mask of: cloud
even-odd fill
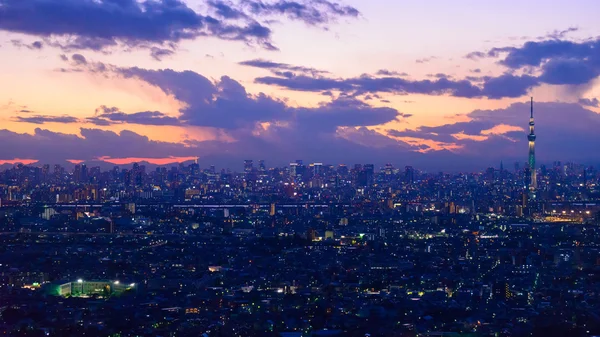
[[[350,127],[373,126],[384,124],[406,116],[391,108],[376,108],[354,98],[339,98],[334,101],[322,104],[317,108],[298,108],[293,110],[296,116],[295,124],[303,130],[309,128],[308,132],[312,132],[319,130],[334,132],[339,126]]]
[[[115,124],[122,124],[126,123],[129,124],[152,125],[180,125],[179,120],[175,117],[168,116],[158,111],[148,111],[132,113],[128,114],[120,111],[116,108],[107,108],[106,106],[102,106],[95,111],[102,111],[102,112],[92,117],[86,118],[88,122],[98,125],[103,126]]]
[[[266,60],[262,59],[256,59],[240,62],[238,63],[241,65],[265,69],[269,70],[276,74],[286,77],[294,77],[298,73],[305,74],[309,74],[315,76],[328,73],[329,72],[309,67],[300,66],[296,66],[284,63],[280,63]],[[290,72],[290,73],[286,75],[286,72]]]
[[[270,29],[255,22],[241,25],[226,22],[197,13],[180,0],[147,0],[143,1],[131,0],[0,0],[0,30],[8,31],[47,38],[52,45],[70,50],[85,49],[100,50],[122,44],[128,46],[137,46],[143,44],[154,44],[177,43],[183,40],[195,39],[200,36],[211,36],[228,40],[252,41],[268,46],[271,33]]]
[[[210,79],[192,71],[177,71],[170,69],[153,70],[105,65],[105,70],[100,74],[136,79],[157,87],[182,103],[177,118],[158,112],[123,114],[117,107],[103,106],[97,109],[95,119],[104,123],[138,123],[156,125],[200,126],[219,128],[228,141],[184,142],[185,146],[194,148],[194,153],[209,159],[225,163],[245,156],[283,161],[290,160],[290,154],[319,161],[329,157],[331,162],[372,160],[377,163],[389,161],[389,156],[399,156],[404,160],[430,166],[441,165],[442,160],[453,160],[452,165],[467,167],[485,165],[502,160],[524,160],[529,106],[525,103],[514,104],[505,109],[473,111],[466,116],[467,121],[433,127],[423,127],[413,130],[383,132],[380,127],[373,133],[367,129],[411,117],[392,108],[374,107],[367,98],[382,100],[376,92],[402,93],[408,91],[426,93],[495,97],[518,96],[539,81],[535,76],[506,74],[496,77],[484,77],[481,86],[445,78],[433,80],[413,81],[395,77],[372,77],[367,75],[355,78],[343,79],[299,75],[292,78],[275,77],[281,80],[302,80],[306,90],[322,92],[326,89],[342,92],[325,97],[325,101],[314,107],[297,107],[263,93],[249,94],[243,85],[231,78]],[[536,103],[536,132],[538,136],[538,152],[540,160],[576,160],[587,162],[600,159],[577,155],[576,147],[582,144],[594,144],[600,142],[596,131],[600,124],[600,115],[584,109],[579,104],[551,103]],[[183,153],[167,153],[173,156],[195,155],[184,150]],[[89,62],[79,68],[98,68]],[[109,154],[113,157],[128,157],[128,154]],[[266,64],[267,69],[280,65]],[[428,153],[416,155],[420,150]]]
[[[421,63],[419,64],[428,63],[433,60],[437,58],[433,56],[430,57],[422,58],[416,60],[416,63]]]
[[[600,64],[597,65],[575,59],[554,59],[549,61],[542,66],[543,74],[539,77],[542,82],[550,84],[573,85],[585,84],[597,77],[600,73]]]
[[[16,158],[15,154],[20,154],[25,158],[35,158],[47,163],[57,163],[63,160],[75,158],[83,160],[92,160],[98,157],[106,156],[119,158],[124,157],[137,157],[162,158],[170,156],[182,156],[191,155],[193,150],[181,144],[154,141],[130,131],[122,131],[118,133],[94,129],[80,129],[80,135],[65,134],[42,129],[36,128],[33,134],[21,134],[6,130],[0,130],[0,140],[15,146],[0,148],[0,159],[7,159]]]
[[[214,82],[199,74],[191,71],[178,72],[170,69],[156,70],[150,70],[139,68],[125,68],[116,70],[120,75],[129,78],[136,78],[158,87],[166,93],[171,94],[186,105],[180,111],[181,115],[179,119],[184,123],[189,125],[206,126],[230,129],[251,125],[257,122],[263,122],[285,118],[286,108],[284,102],[272,98],[264,94],[250,95],[240,83],[226,76]]]
[[[38,124],[53,123],[71,124],[74,123],[89,123],[101,126],[107,126],[117,124],[128,124],[151,125],[158,126],[169,125],[173,126],[180,125],[178,118],[166,115],[157,111],[147,111],[132,113],[125,113],[121,111],[116,107],[108,107],[103,105],[96,109],[94,116],[82,119],[71,116],[30,115],[24,116],[17,116],[13,119],[18,122]],[[29,113],[29,110],[20,110],[25,113]]]
[[[598,99],[598,98],[582,98],[578,100],[579,104],[586,106],[594,107],[598,107],[600,106],[600,102]]]
[[[487,54],[483,52],[479,51],[474,51],[476,52],[471,52],[466,55],[465,54],[465,58],[473,60],[475,60],[486,57]]]
[[[172,54],[175,49],[165,47],[186,40],[193,40],[204,35],[226,40],[240,41],[270,50],[278,49],[271,42],[272,30],[259,22],[273,16],[283,16],[309,24],[323,26],[343,17],[356,18],[360,13],[354,8],[326,0],[317,0],[264,2],[248,0],[233,2],[214,0],[207,3],[216,16],[204,15],[196,12],[181,0],[0,0],[0,30],[24,34],[43,38],[47,45],[68,51],[87,50],[104,51],[120,47],[126,50],[134,48],[150,49],[152,57],[156,59]],[[27,48],[38,49],[42,47],[41,42],[35,42]]]
[[[479,156],[484,160],[497,160],[506,159],[522,161],[526,161],[529,103],[515,103],[505,109],[491,110],[477,110],[467,114],[469,121],[433,127],[420,127],[414,130],[398,131],[393,131],[389,134],[395,137],[410,137],[441,142],[460,146],[460,150],[456,150],[457,154],[464,156],[465,160]],[[549,162],[557,160],[574,161],[585,163],[600,163],[600,157],[590,156],[589,152],[580,151],[582,144],[595,144],[600,142],[600,135],[596,131],[600,126],[600,114],[583,108],[579,104],[561,103],[535,103],[536,130],[537,137],[536,144],[536,153],[540,162]]]
[[[229,19],[243,19],[248,18],[248,15],[241,10],[234,8],[232,4],[224,1],[208,1],[208,5],[214,10],[216,15],[222,18]]]
[[[168,69],[158,70],[150,70],[138,68],[128,68],[115,70],[124,77],[134,77],[156,86],[168,94],[172,94],[175,98],[184,103],[184,107],[180,111],[179,121],[186,125],[204,126],[231,129],[250,128],[260,122],[285,122],[299,128],[334,132],[337,127],[344,126],[360,126],[384,124],[402,116],[397,110],[389,108],[376,108],[353,98],[342,97],[329,102],[322,103],[317,108],[297,108],[288,106],[285,102],[260,93],[255,95],[249,94],[240,83],[229,77],[225,76],[218,80],[212,81],[197,73],[190,71],[179,72]],[[266,63],[265,67],[292,67],[288,65]]]
[[[400,72],[387,70],[386,69],[382,69],[378,71],[377,71],[376,75],[383,76],[396,76],[401,77],[408,76],[408,74],[404,72]]]
[[[507,74],[503,75],[505,80],[513,81],[518,87],[508,91],[525,92],[535,86],[546,84],[553,85],[577,86],[589,83],[600,76],[600,38],[577,41],[562,40],[567,33],[577,31],[577,28],[570,28],[562,31],[556,31],[544,37],[544,40],[536,41],[529,41],[518,47],[500,47],[492,48],[486,53],[479,51],[468,54],[467,57],[474,59],[485,57],[501,58],[498,63],[508,69]],[[516,79],[514,74],[525,74]]]
[[[83,55],[79,54],[73,54],[71,57],[71,58],[75,65],[83,65],[87,64],[87,60],[86,59]]]
[[[579,31],[579,27],[569,27],[569,28],[562,30],[555,30],[545,36],[538,38],[541,40],[552,39],[559,40],[563,39],[569,34],[573,32]]]
[[[354,97],[342,95],[313,107],[296,107],[262,93],[250,95],[240,83],[226,76],[214,81],[192,71],[175,71],[170,69],[152,70],[137,68],[122,68],[106,65],[102,76],[113,75],[137,79],[159,88],[182,103],[178,118],[171,117],[159,112],[123,113],[118,108],[107,105],[100,106],[93,117],[88,118],[86,122],[104,125],[133,123],[151,125],[201,126],[219,128],[229,141],[194,142],[190,141],[184,144],[194,148],[194,152],[169,154],[173,156],[183,156],[202,153],[224,161],[228,160],[215,154],[221,152],[240,157],[252,154],[263,157],[267,151],[271,159],[287,160],[290,153],[309,156],[316,159],[319,154],[325,154],[329,157],[348,158],[359,152],[367,158],[376,158],[365,143],[370,139],[377,140],[377,144],[386,144],[388,151],[409,151],[410,146],[399,141],[365,131],[351,132],[348,128],[360,128],[379,125],[411,117],[392,108],[375,107]],[[97,68],[89,62],[80,69]],[[113,157],[128,157],[128,154],[109,154]]]
[[[442,73],[437,73],[435,74],[427,74],[427,77],[436,78],[448,78],[449,80],[453,76]]]
[[[28,117],[19,116],[15,117],[15,121],[20,122],[37,124],[54,123],[64,123],[66,124],[79,122],[79,119],[71,116],[59,116],[37,115],[32,116],[26,116]]]
[[[159,61],[161,61],[164,57],[171,56],[175,53],[175,51],[171,49],[162,48],[156,47],[151,47],[151,56],[154,60]]]
[[[457,97],[474,98],[485,97],[494,99],[523,97],[535,87],[546,84],[575,86],[587,84],[600,76],[600,39],[577,42],[554,39],[542,41],[528,41],[520,47],[496,47],[486,52],[472,52],[466,57],[474,59],[482,57],[504,57],[498,62],[509,70],[498,76],[467,77],[463,79],[454,79],[445,74],[433,74],[429,76],[438,80],[410,80],[384,70],[377,73],[378,77],[367,75],[351,78],[334,78],[325,76],[304,74],[296,75],[277,73],[273,76],[255,78],[256,83],[272,85],[291,90],[317,92],[325,92],[338,91],[353,95],[368,93],[387,92],[397,94],[449,95]],[[476,74],[482,70],[475,69]]]
[[[516,103],[504,109],[474,111],[466,115],[470,121],[404,131],[390,131],[389,136],[362,126],[353,125],[380,123],[392,118],[407,118],[385,110],[371,112],[369,106],[347,97],[308,111],[298,110],[296,114],[301,116],[282,124],[271,123],[251,132],[245,129],[229,130],[234,141],[191,141],[180,143],[154,141],[130,131],[115,132],[83,128],[78,136],[38,129],[32,134],[20,134],[6,130],[0,130],[0,141],[14,146],[0,148],[0,159],[25,158],[38,159],[45,163],[55,163],[61,160],[76,158],[86,160],[103,157],[118,158],[135,157],[139,158],[200,157],[200,162],[206,166],[214,164],[237,169],[246,158],[266,159],[273,165],[283,165],[290,160],[301,158],[307,161],[323,161],[334,164],[359,162],[380,165],[390,162],[397,166],[410,165],[425,169],[464,170],[481,169],[502,161],[526,161],[527,143],[528,103]],[[600,115],[574,104],[560,103],[536,103],[536,149],[540,163],[562,160],[594,164],[600,162],[600,157],[579,151],[582,144],[597,144],[600,140],[597,130],[600,126]],[[98,112],[115,111],[111,107],[101,108]]]
[[[42,41],[34,41],[34,42],[30,44],[26,44],[22,42],[23,41],[18,39],[15,39],[11,40],[12,45],[18,48],[26,48],[32,50],[38,50],[42,49],[44,45],[43,45]]]
[[[535,78],[525,75],[521,76],[505,75],[497,77],[486,77],[482,86],[476,85],[467,80],[455,80],[448,78],[444,75],[434,80],[410,80],[398,77],[387,77],[377,78],[365,76],[343,79],[320,77],[299,76],[291,77],[274,77],[270,76],[256,78],[255,82],[262,84],[273,85],[292,90],[318,92],[335,90],[352,94],[386,92],[400,94],[448,95],[458,97],[472,98],[479,97],[499,98],[508,97],[518,97],[524,95],[532,87],[539,83]]]
[[[489,98],[498,99],[505,97],[509,97],[513,98],[522,96],[528,93],[529,89],[535,86],[539,85],[539,81],[534,77],[526,75],[518,76],[507,74],[496,77],[486,77],[483,84],[481,95]]]
[[[272,2],[266,2],[260,1],[248,0],[241,3],[250,8],[250,12],[255,15],[262,16],[282,15],[292,20],[296,20],[301,21],[309,25],[322,25],[332,23],[338,18],[346,17],[355,18],[359,16],[360,12],[354,7],[342,5],[338,3],[326,0],[309,0],[301,1],[279,0]]]
[[[56,163],[75,158],[86,161],[91,161],[101,158],[164,158],[199,157],[202,166],[215,165],[224,167],[239,168],[244,159],[253,158],[266,159],[270,165],[284,165],[294,159],[301,158],[309,162],[325,161],[332,164],[361,162],[381,165],[387,162],[408,163],[424,168],[436,166],[431,159],[419,153],[410,151],[412,147],[402,142],[395,141],[365,128],[348,128],[335,135],[326,133],[314,134],[312,138],[284,127],[274,127],[259,136],[248,134],[241,134],[236,142],[228,143],[217,141],[189,142],[186,144],[154,141],[130,131],[116,132],[82,128],[79,135],[65,134],[37,128],[33,134],[21,134],[6,130],[0,130],[0,141],[14,146],[0,148],[0,160],[9,160],[18,158],[17,154],[24,158],[39,159],[41,163]],[[452,170],[459,161],[450,159],[456,156],[446,152],[440,152],[438,158],[449,162],[446,167]]]

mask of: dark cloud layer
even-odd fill
[[[564,31],[555,32],[556,36],[550,40],[526,42],[522,47],[504,47],[494,48],[485,53],[480,51],[470,53],[466,57],[475,60],[482,57],[496,57],[505,56],[498,62],[508,69],[507,73],[497,76],[468,77],[464,79],[455,79],[446,74],[431,74],[432,80],[410,80],[402,77],[406,74],[381,70],[376,73],[377,77],[367,75],[351,78],[336,78],[324,76],[320,74],[301,74],[277,73],[273,76],[255,78],[256,83],[276,86],[287,89],[299,91],[322,92],[339,91],[348,94],[355,94],[386,92],[400,94],[448,95],[457,97],[474,98],[484,97],[495,99],[520,97],[527,94],[533,88],[544,84],[557,85],[580,85],[589,83],[600,76],[600,39],[581,42],[565,41],[558,38],[575,29],[569,29]],[[480,68],[473,71],[479,74]]]
[[[279,0],[274,2],[249,0],[242,3],[249,7],[252,13],[259,16],[270,15],[284,15],[291,19],[302,21],[308,24],[315,25],[327,24],[339,17],[358,17],[360,13],[356,8],[349,6],[345,6],[338,3],[326,0],[313,0],[297,1]]]
[[[296,112],[301,116],[282,126],[274,125],[257,133],[241,130],[230,130],[235,142],[208,141],[200,142],[189,141],[184,144],[152,141],[145,137],[129,131],[115,132],[92,129],[81,129],[81,136],[70,135],[39,129],[32,136],[0,129],[0,142],[15,145],[0,148],[0,159],[33,158],[46,162],[54,163],[60,160],[77,158],[87,160],[105,156],[118,158],[129,157],[162,158],[172,156],[199,156],[203,165],[217,165],[238,168],[245,158],[267,159],[271,165],[282,165],[291,160],[300,158],[310,161],[324,161],[328,163],[374,163],[379,166],[389,162],[397,166],[412,165],[425,169],[450,171],[480,169],[501,162],[525,162],[527,153],[527,143],[526,132],[529,108],[528,103],[516,103],[505,109],[493,110],[476,110],[467,115],[471,121],[432,127],[422,127],[412,131],[390,132],[392,136],[430,140],[462,147],[454,153],[445,150],[420,153],[415,151],[428,149],[427,145],[416,143],[412,145],[402,141],[395,140],[363,127],[337,127],[341,124],[360,125],[364,123],[379,123],[395,116],[393,111],[382,110],[375,118],[367,106],[351,100],[333,102],[313,110]],[[594,164],[600,162],[600,157],[581,150],[582,144],[598,144],[600,140],[597,130],[600,126],[600,115],[585,109],[577,104],[555,103],[540,103],[535,105],[536,113],[537,152],[540,163],[547,163],[555,160],[572,161]],[[119,111],[113,108],[100,107],[99,113]],[[350,111],[354,116],[346,119],[344,111]],[[355,111],[366,108],[364,115]],[[372,118],[380,120],[369,122]]]
[[[152,125],[158,126],[165,125],[180,125],[179,121],[177,118],[169,116],[157,111],[147,111],[132,113],[126,113],[119,111],[119,109],[115,107],[109,108],[105,106],[102,106],[96,110],[96,115],[85,120],[90,123],[102,126],[117,124],[129,124]]]
[[[72,37],[59,44],[68,49],[92,49],[97,50],[120,43],[132,46],[148,43],[161,44],[195,38],[202,35],[210,35],[225,39],[249,41],[254,40],[261,42],[269,39],[271,33],[269,29],[255,22],[247,25],[237,25],[226,23],[217,19],[197,13],[180,0],[159,0],[153,1],[117,0],[0,0],[0,29],[32,35],[46,37],[56,36],[61,37]]]
[[[308,74],[314,76],[328,73],[329,72],[309,67],[300,66],[296,66],[284,63],[280,63],[267,60],[259,59],[255,59],[253,60],[244,61],[239,63],[241,65],[258,68],[266,69],[271,71],[275,74],[285,77],[295,77],[298,73],[303,74]]]
[[[257,83],[277,86],[292,90],[317,92],[335,90],[348,93],[369,93],[386,92],[398,94],[407,94],[448,95],[458,97],[474,98],[479,97],[499,98],[508,97],[518,97],[524,95],[533,86],[537,85],[538,81],[533,77],[525,75],[517,76],[507,74],[497,77],[486,77],[483,86],[476,85],[467,80],[454,80],[447,77],[440,76],[435,80],[411,80],[399,77],[376,77],[365,76],[343,79],[305,76],[281,77],[266,76],[255,79]]]
[[[360,162],[382,164],[391,158],[399,162],[406,160],[419,167],[431,167],[431,163],[427,157],[419,153],[408,151],[406,147],[398,146],[396,142],[366,129],[360,129],[353,133],[361,139],[382,140],[378,147],[366,146],[344,138],[328,135],[319,135],[312,138],[304,137],[300,134],[281,129],[275,129],[263,138],[250,135],[241,136],[237,142],[227,143],[213,141],[193,142],[186,144],[153,141],[145,137],[130,131],[116,132],[82,128],[79,135],[70,135],[37,128],[33,135],[21,134],[6,130],[0,130],[0,141],[14,146],[0,148],[0,159],[27,158],[35,158],[44,163],[54,163],[74,158],[87,161],[92,161],[100,157],[123,158],[135,157],[140,158],[199,157],[202,166],[217,165],[221,167],[238,168],[244,160],[249,158],[266,159],[270,165],[284,165],[292,160],[301,158],[307,161],[325,161],[332,164]],[[460,163],[453,154],[446,152],[439,152],[439,158],[444,158],[451,163]],[[453,164],[449,164],[449,169],[459,169]],[[282,141],[274,142],[275,138]]]
[[[21,122],[37,124],[54,123],[62,123],[66,124],[79,122],[79,119],[71,116],[55,116],[37,115],[31,116],[19,116],[15,117],[15,121]],[[20,111],[23,112],[25,111]]]
[[[252,127],[257,123],[264,122],[284,122],[312,130],[321,130],[325,129],[333,133],[337,127],[346,126],[360,126],[384,124],[402,116],[397,110],[389,108],[376,108],[352,98],[339,98],[328,103],[324,103],[316,108],[291,108],[285,102],[260,93],[256,95],[249,94],[240,83],[226,76],[214,82],[199,74],[191,71],[178,72],[170,69],[156,70],[148,70],[139,68],[115,69],[120,76],[137,78],[158,87],[166,93],[171,94],[185,105],[180,111],[179,121],[186,125],[204,126],[228,129],[236,129]]]
[[[209,5],[213,8],[218,18],[198,13],[180,0],[0,0],[0,30],[26,34],[45,38],[48,45],[69,50],[91,49],[100,50],[121,45],[149,49],[153,58],[158,59],[173,53],[173,48],[164,48],[164,46],[186,40],[194,39],[200,36],[211,36],[227,40],[236,40],[259,45],[267,49],[276,49],[271,42],[271,29],[258,21],[268,16],[282,15],[311,24],[323,24],[331,22],[340,17],[355,17],[359,15],[356,9],[325,0],[308,0],[301,2],[283,1],[275,2],[243,1],[236,4],[210,0]],[[22,45],[32,49],[38,49],[42,47],[41,41],[30,45]],[[243,11],[247,9],[252,15],[247,15]]]
[[[537,82],[533,85],[541,84],[564,85],[576,85],[585,84],[600,76],[600,39],[594,39],[581,42],[561,40],[566,34],[577,29],[573,28],[568,30],[554,32],[550,39],[539,41],[529,41],[519,47],[501,47],[493,48],[487,52],[478,51],[470,53],[466,57],[474,59],[485,57],[501,57],[499,63],[512,71],[528,71],[537,70],[540,74],[536,78]]]
[[[0,130],[0,141],[14,145],[9,147],[1,147],[0,152],[0,158],[5,159],[18,157],[39,159],[45,162],[52,163],[73,158],[89,160],[102,156],[119,157],[148,157],[152,158],[174,156],[183,156],[190,155],[191,151],[187,150],[184,145],[180,144],[152,141],[145,137],[130,131],[115,132],[84,128],[80,129],[81,136],[60,133],[37,128],[33,135],[16,133],[8,130]]]

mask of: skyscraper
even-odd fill
[[[536,171],[535,148],[535,144],[536,136],[534,132],[534,128],[535,122],[534,124],[533,107],[533,96],[531,99],[531,113],[530,117],[529,128],[530,132],[528,136],[529,150],[529,156],[528,165],[530,177],[529,188],[530,193],[532,196],[537,188],[537,175]]]
[[[251,173],[253,170],[253,160],[245,160],[244,163],[244,169],[245,173]]]

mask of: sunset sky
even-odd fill
[[[468,170],[527,161],[526,133],[531,95],[535,100],[538,163],[558,160],[600,164],[600,101],[600,25],[595,14],[600,12],[600,2],[591,0],[561,1],[498,1],[284,0],[0,0],[0,112],[2,121],[0,163],[29,162],[101,161],[121,165],[140,160],[163,164],[199,158],[201,166],[240,168],[244,159],[265,159],[270,167],[299,159],[309,162],[411,165],[433,170]]]

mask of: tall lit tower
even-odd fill
[[[534,132],[534,125],[535,127],[533,112],[533,96],[531,99],[531,112],[529,124],[529,133],[528,137],[529,149],[529,155],[528,166],[530,172],[530,176],[529,189],[531,194],[534,194],[537,187],[537,175],[536,171],[535,148],[535,144],[536,136]]]

